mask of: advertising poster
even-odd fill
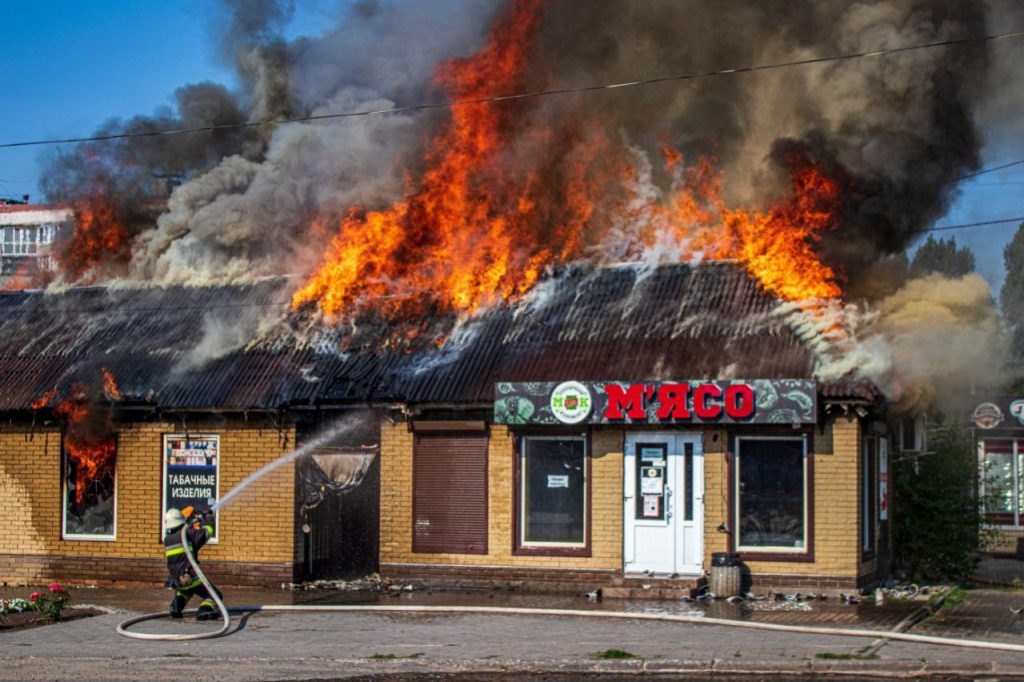
[[[879,475],[878,479],[879,489],[879,521],[887,521],[888,515],[888,440],[882,437],[879,441]]]
[[[643,518],[661,518],[661,495],[643,495]]]
[[[641,494],[646,495],[662,495],[664,487],[662,474],[663,470],[661,467],[655,467],[641,467],[642,474],[641,481]]]
[[[172,434],[164,436],[163,459],[163,508],[165,512],[173,507],[180,510],[190,506],[197,510],[211,509],[219,498],[219,435],[186,435]],[[217,536],[216,518],[209,518],[208,523],[214,527],[213,538]]]

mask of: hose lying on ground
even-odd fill
[[[175,641],[197,640],[222,636],[227,633],[230,627],[230,618],[229,611],[223,602],[217,591],[206,577],[193,555],[187,536],[188,524],[181,527],[180,539],[189,563],[217,606],[223,622],[219,630],[199,633],[163,634],[128,632],[127,628],[137,623],[161,617],[168,617],[170,613],[161,613],[149,614],[129,619],[119,624],[117,628],[117,633],[130,638],[146,640]]]
[[[164,612],[145,614],[128,619],[117,626],[117,633],[134,639],[177,641],[213,638],[226,635],[230,627],[230,612],[245,613],[264,611],[325,612],[446,613],[562,616],[593,618],[610,618],[724,626],[797,633],[868,638],[1024,653],[1024,645],[986,641],[948,638],[899,632],[811,626],[801,626],[682,615],[565,609],[550,609],[511,607],[455,606],[428,606],[410,605],[390,606],[368,605],[258,605],[227,608],[198,565],[189,549],[184,527],[181,539],[189,562],[217,605],[224,622],[219,630],[190,634],[164,634],[129,632],[128,628],[137,623],[170,616]]]

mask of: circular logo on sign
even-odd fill
[[[560,422],[568,424],[576,424],[582,422],[588,417],[591,410],[591,396],[589,391],[582,383],[574,381],[560,383],[552,392],[550,402],[551,411]]]
[[[1003,421],[1003,414],[997,405],[991,402],[987,402],[978,405],[974,411],[971,418],[974,423],[980,428],[987,429],[993,428]]]
[[[1018,422],[1024,425],[1024,400],[1017,399],[1010,403],[1009,410],[1011,414],[1016,418]]]

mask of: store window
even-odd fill
[[[735,468],[735,482],[736,498],[735,511],[736,545],[739,551],[791,553],[806,553],[808,548],[808,466],[805,440],[801,438],[773,438],[739,437],[736,441]]]
[[[63,446],[63,503],[62,534],[64,539],[81,540],[114,540],[116,532],[116,438],[112,437],[88,444],[74,444],[65,438]]]
[[[582,437],[524,437],[521,442],[517,471],[518,496],[518,545],[520,549],[538,548],[565,549],[584,549],[587,544],[587,511],[588,505],[586,439]]]
[[[1007,526],[1017,526],[1021,524],[1019,502],[1022,498],[1021,481],[1021,464],[1020,460],[1022,453],[1021,441],[1007,440],[983,440],[980,445],[980,453],[979,492],[987,520],[991,523]]]

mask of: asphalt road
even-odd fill
[[[856,658],[871,639],[757,631],[721,626],[543,616],[381,614],[377,613],[264,613],[237,618],[234,634],[217,640],[178,643],[137,641],[119,637],[113,629],[127,614],[112,614],[0,635],[0,680],[71,679],[78,680],[167,679],[267,680],[384,679],[501,679],[533,673],[540,679],[561,673],[557,679],[590,679],[594,674],[631,675],[642,672],[663,677],[748,675],[815,676],[838,672],[868,680],[877,674],[930,675],[945,678],[1024,677],[1024,655],[909,643],[888,643],[878,651],[878,659]],[[213,626],[191,622],[156,621],[138,626],[148,631],[192,631]],[[612,661],[596,657],[611,648],[627,652],[637,658]]]

